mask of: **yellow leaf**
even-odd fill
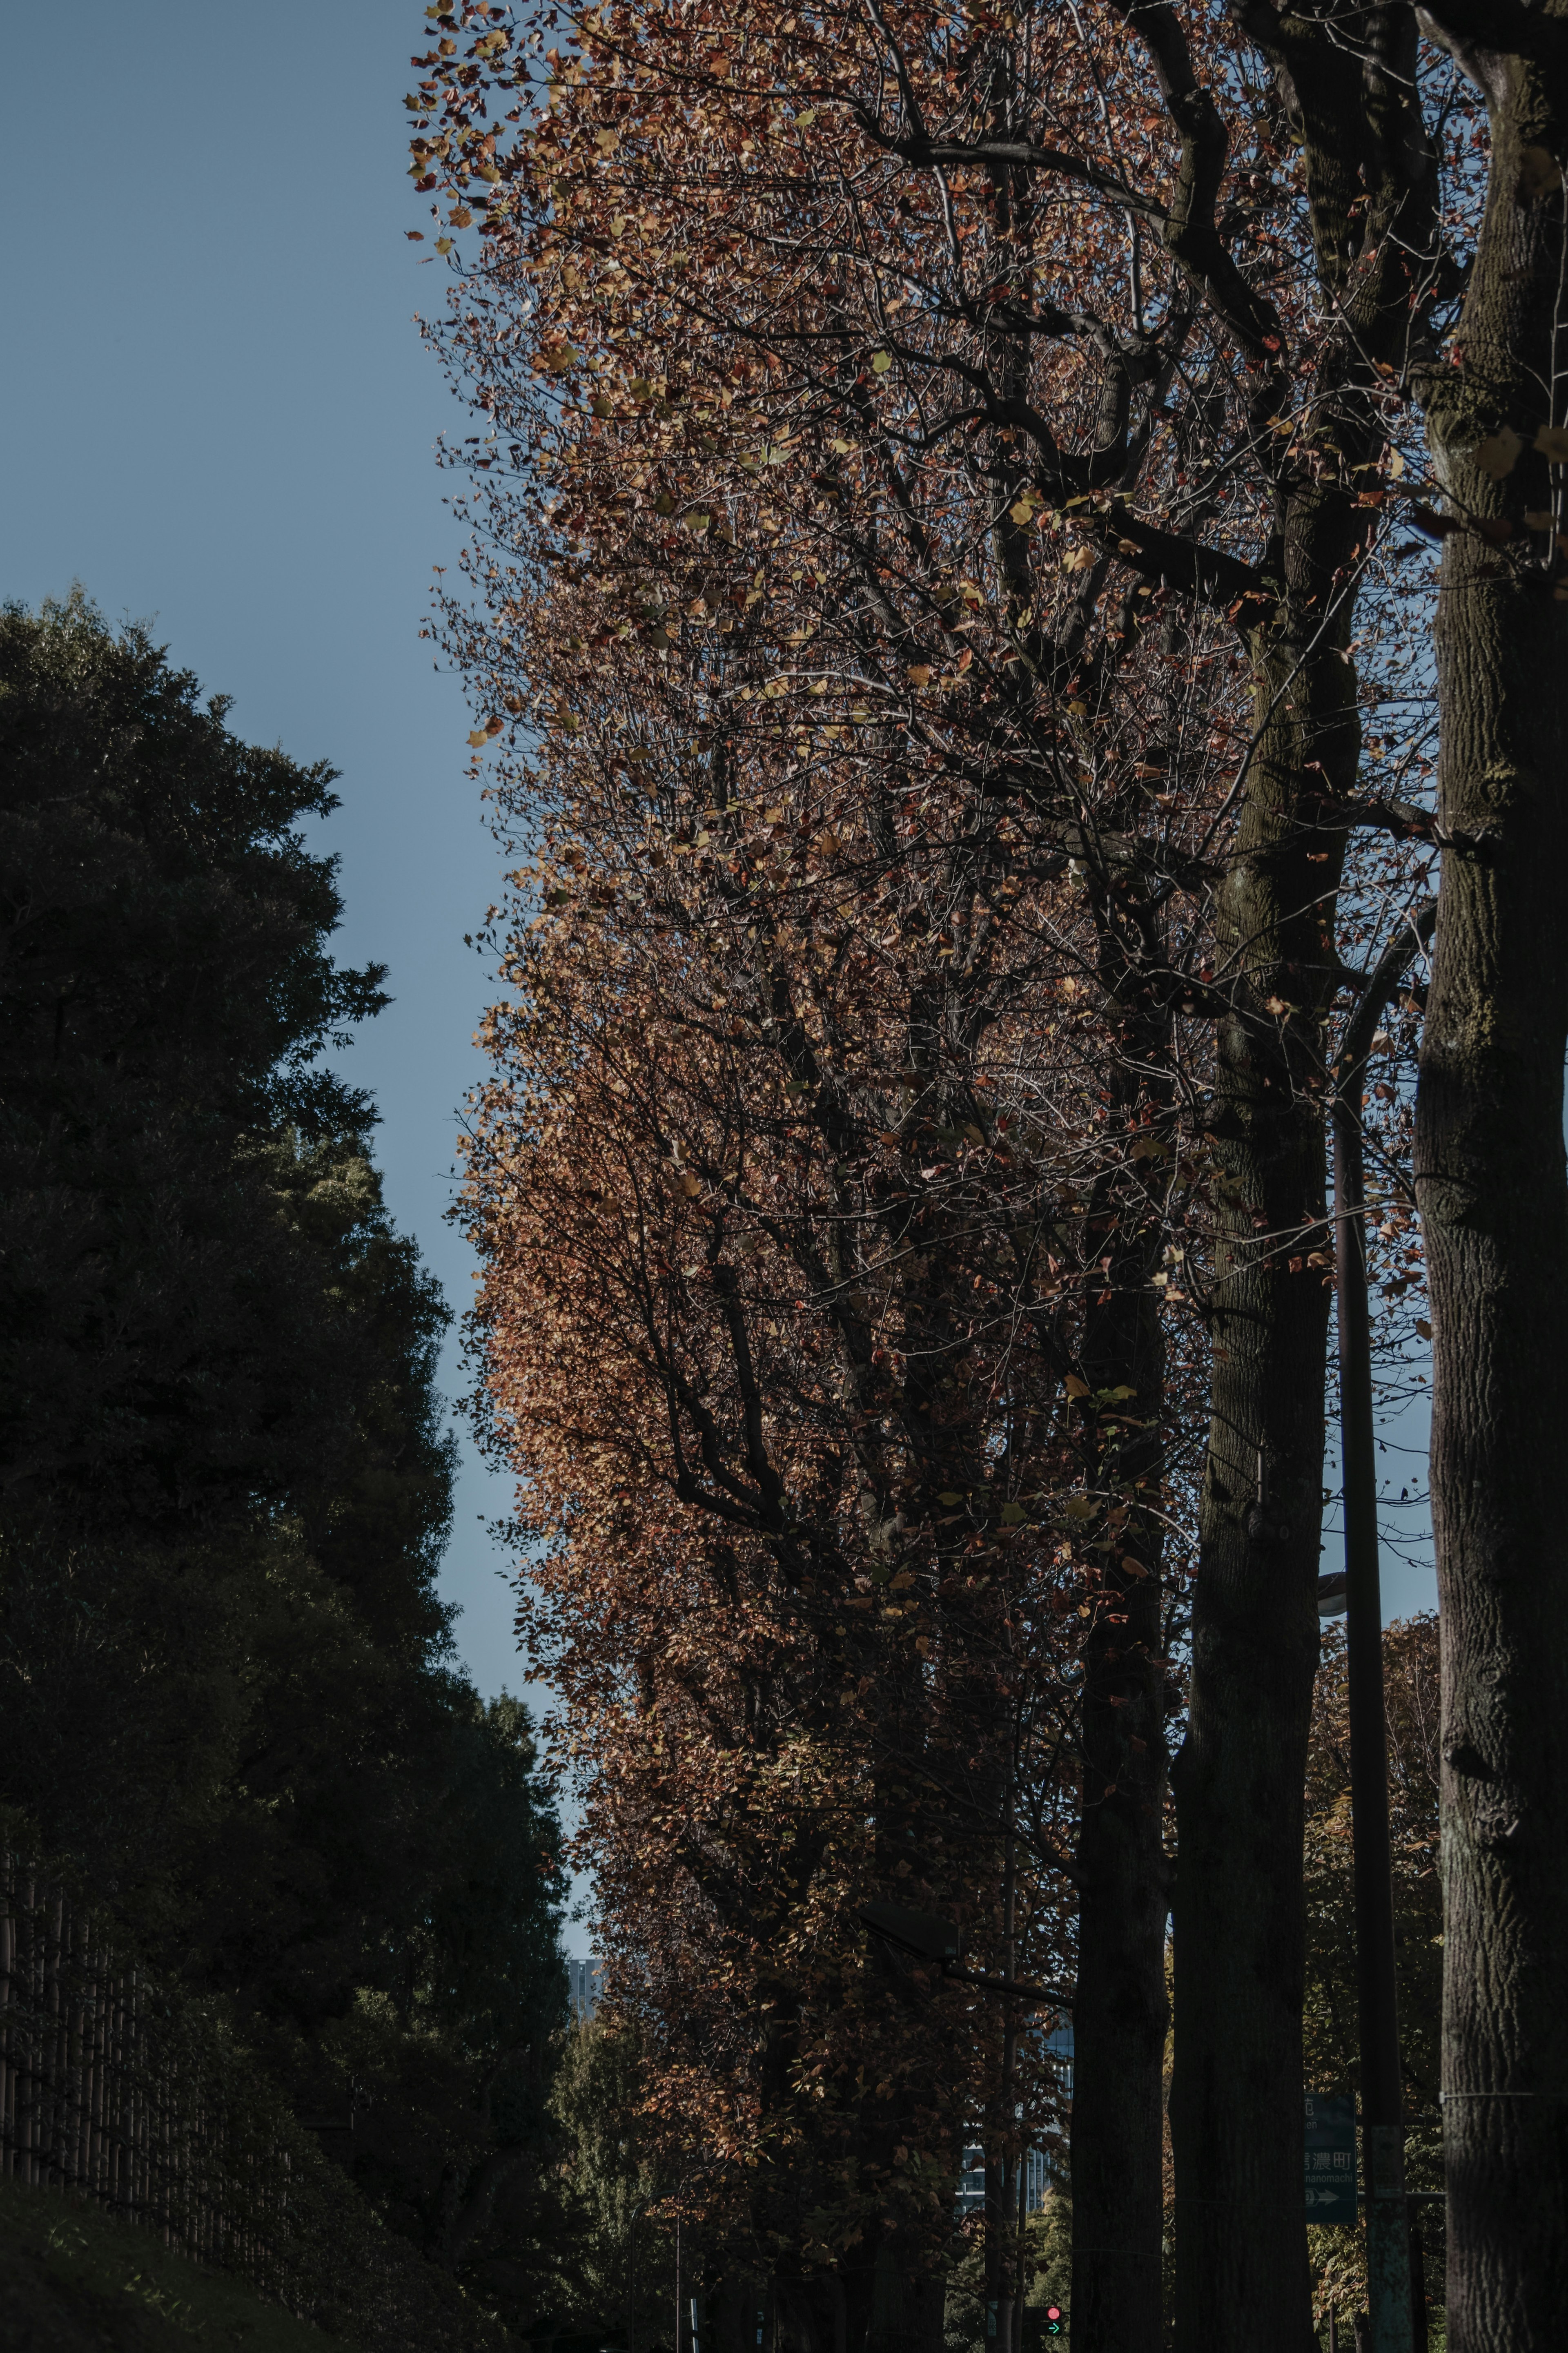
[[[931,666],[923,664],[910,666],[908,674],[912,684],[919,688],[923,688],[930,684],[932,674]]]
[[[1391,450],[1389,461],[1389,471],[1392,478],[1397,479],[1404,474],[1405,468],[1405,459],[1399,449],[1395,448]]]
[[[1090,546],[1081,545],[1068,550],[1062,559],[1062,570],[1070,573],[1077,573],[1091,567],[1095,561],[1095,552]]]
[[[1097,1508],[1095,1499],[1086,1496],[1078,1496],[1068,1500],[1061,1506],[1064,1515],[1076,1520],[1084,1520],[1093,1515]]]
[[[1020,499],[1009,511],[1011,520],[1019,526],[1026,526],[1033,519],[1036,509],[1026,500]]]
[[[945,1507],[952,1507],[957,1505],[963,1500],[957,1491],[943,1491],[939,1493],[937,1501]]]
[[[1089,1394],[1089,1384],[1078,1375],[1069,1373],[1067,1377],[1064,1385],[1068,1397],[1075,1399]]]
[[[999,1515],[1001,1523],[1005,1525],[1016,1525],[1022,1524],[1026,1515],[1022,1508],[1016,1502],[1009,1501],[1003,1505]]]
[[[1552,529],[1555,519],[1551,510],[1534,510],[1524,512],[1523,521],[1526,529],[1532,531],[1549,531]]]
[[[489,741],[488,731],[480,730],[479,731],[470,731],[467,740],[471,748],[480,748]]]
[[[892,364],[891,355],[884,352],[879,352],[874,355],[871,364],[873,373],[878,375],[883,375],[890,371]]]

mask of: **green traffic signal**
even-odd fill
[[[1046,2306],[1044,2333],[1048,2337],[1059,2337],[1065,2332],[1067,2326],[1067,2316],[1064,2308],[1053,2304]]]

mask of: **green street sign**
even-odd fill
[[[1308,2221],[1314,2224],[1354,2224],[1357,2219],[1355,2105],[1352,2094],[1307,2095],[1304,2099],[1305,2126],[1305,2199]]]

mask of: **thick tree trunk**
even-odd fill
[[[1184,2353],[1298,2353],[1311,2343],[1305,2235],[1301,2054],[1303,1786],[1315,1663],[1328,1288],[1308,1254],[1323,1238],[1322,1021],[1339,979],[1331,922],[1345,837],[1331,804],[1354,797],[1361,735],[1348,647],[1365,528],[1358,496],[1383,452],[1377,385],[1406,371],[1430,295],[1435,177],[1416,100],[1415,16],[1395,6],[1337,22],[1265,8],[1238,12],[1267,54],[1301,151],[1322,292],[1343,328],[1325,340],[1310,415],[1313,443],[1282,469],[1276,543],[1266,568],[1280,580],[1279,608],[1255,642],[1258,741],[1233,864],[1216,903],[1217,976],[1232,1004],[1220,1033],[1215,1126],[1222,1232],[1214,1273],[1212,1420],[1201,1514],[1188,1736],[1173,1774],[1179,1828],[1175,1922],[1175,2053],[1171,2119],[1176,2168],[1178,2340]]]
[[[1491,107],[1493,151],[1488,203],[1459,338],[1462,364],[1444,371],[1429,399],[1431,435],[1454,509],[1514,525],[1501,553],[1470,533],[1447,541],[1439,609],[1441,896],[1418,1095],[1416,1173],[1431,1276],[1435,1385],[1431,1464],[1443,1652],[1443,1843],[1446,1908],[1444,2057],[1448,2230],[1447,2341],[1454,2353],[1531,2353],[1568,2343],[1568,1536],[1562,1490],[1568,1418],[1568,1202],[1563,1159],[1563,1060],[1568,1030],[1568,576],[1552,534],[1564,529],[1564,469],[1533,449],[1539,428],[1568,425],[1563,159],[1568,158],[1568,22],[1561,6],[1531,11],[1523,31],[1547,63],[1468,52]],[[1492,480],[1468,454],[1506,428],[1522,447],[1506,480]]]
[[[1320,1020],[1334,963],[1318,909],[1337,881],[1338,844],[1310,825],[1319,776],[1343,792],[1354,776],[1358,730],[1343,649],[1350,610],[1331,611],[1349,526],[1341,495],[1300,495],[1282,537],[1289,592],[1285,624],[1259,653],[1260,750],[1233,869],[1217,909],[1218,971],[1235,1008],[1221,1029],[1215,1139],[1224,1231],[1214,1275],[1212,1422],[1202,1501],[1187,1737],[1173,1776],[1180,1823],[1174,1917],[1175,2032],[1172,2125],[1177,2186],[1178,2340],[1185,2353],[1299,2353],[1310,2343],[1302,2165],[1303,1796],[1312,1684],[1315,1672],[1328,1291],[1306,1253],[1321,1244],[1325,1198]]]

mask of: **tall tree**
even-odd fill
[[[805,2161],[837,2184],[801,2216],[811,2264],[837,2274],[858,2334],[869,2324],[884,2227],[910,2228],[921,2270],[947,2236],[936,2180],[955,2170],[974,2042],[991,2038],[969,2005],[867,1963],[852,1905],[875,1892],[960,1906],[984,1948],[997,1926],[975,1854],[1000,1854],[1008,1723],[1066,1547],[1035,1524],[1066,1450],[1016,1317],[1056,1319],[1031,1271],[1038,1184],[1006,1089],[1005,1000],[1030,985],[1004,934],[952,976],[921,922],[907,956],[875,958],[848,881],[832,883],[832,957],[806,953],[826,917],[786,867],[774,885],[764,864],[791,809],[787,856],[827,829],[807,783],[786,777],[754,849],[743,804],[725,806],[722,857],[703,854],[704,824],[673,765],[657,776],[655,850],[605,756],[627,715],[624,681],[584,676],[559,768],[574,824],[542,920],[520,914],[506,954],[518,995],[491,1025],[498,1074],[477,1127],[472,1203],[489,1271],[481,1324],[497,1437],[529,1482],[528,1512],[554,1551],[534,1574],[548,1600],[537,1622],[595,1765],[592,1816],[607,1905],[646,1954],[627,1998],[664,2008],[677,2042],[716,2033],[702,2129],[721,2149],[761,2134],[756,2185],[800,2202]],[[935,1054],[910,1018],[926,975],[998,1008],[981,1036],[944,1022]],[[694,1989],[686,1953],[705,1947],[721,1989],[718,2007]],[[956,932],[973,920],[954,900],[948,844],[931,858]],[[917,907],[927,884],[912,828],[900,902]],[[942,1088],[969,1084],[971,1121],[942,1120]],[[838,802],[826,866],[863,822]],[[691,2135],[694,2069],[667,2112]],[[872,2050],[887,2112],[865,2091]]]
[[[900,758],[1009,807],[1035,855],[1071,855],[1149,1006],[1126,1061],[1146,1070],[1149,1018],[1184,1000],[1218,1020],[1216,1095],[1205,1122],[1221,1170],[1211,1315],[1215,1387],[1179,1813],[1176,2127],[1184,2330],[1294,2344],[1307,2330],[1305,2242],[1297,2201],[1301,1994],[1300,1803],[1315,1645],[1321,1419],[1327,1304],[1310,1250],[1321,1238],[1325,1020],[1344,978],[1333,936],[1334,897],[1351,828],[1413,821],[1358,800],[1353,616],[1400,400],[1439,288],[1435,181],[1407,10],[1217,22],[1163,7],[1027,16],[835,8],[803,16],[650,6],[595,12],[544,66],[549,111],[525,122],[526,47],[487,11],[444,18],[419,95],[418,185],[451,191],[447,233],[480,223],[484,260],[456,302],[450,343],[500,437],[479,453],[498,549],[524,540],[496,465],[506,454],[557,495],[550,564],[594,571],[621,599],[596,646],[643,644],[690,662],[787,576],[795,622],[751,687],[820,759],[896,720]],[[1153,2343],[1158,2334],[1158,2073],[1163,2013],[1154,1651],[1142,1629],[1141,1716],[1104,1706],[1120,1805],[1084,1820],[1086,1945],[1124,1957],[1117,1997],[1085,1984],[1080,2235],[1099,2253],[1076,2297],[1094,2342]],[[1123,675],[1175,599],[1194,633],[1186,683],[1225,688],[1212,631],[1234,630],[1249,666],[1253,706],[1216,802],[1172,744],[1144,740],[1165,792],[1131,791],[1103,754]],[[494,631],[463,649],[497,730],[509,695],[506,567],[486,554]],[[636,533],[648,508],[708,543],[678,597]],[[1104,1330],[1136,1389],[1155,1369],[1136,1314]],[[705,715],[742,757],[757,738],[722,691]],[[1126,2091],[1093,2151],[1091,2084]],[[485,118],[486,90],[506,89],[516,140]],[[1140,2224],[1131,2252],[1116,2226],[1132,2181]],[[794,491],[782,513],[744,479]],[[1130,1621],[1152,1590],[1131,1576]]]
[[[542,2137],[550,2038],[562,2015],[559,1828],[517,1703],[483,1704],[450,1664],[450,1615],[435,1585],[451,1514],[452,1449],[435,1378],[447,1308],[410,1240],[392,1229],[368,1149],[371,1106],[318,1058],[382,999],[379,972],[342,972],[330,953],[340,908],[331,860],[310,851],[302,824],[331,810],[330,774],[247,745],[142,630],[114,631],[81,599],[0,617],[0,1247],[5,1385],[0,1428],[0,1796],[9,1838],[77,1880],[105,1941],[154,1973],[163,1997],[213,2004],[307,2116],[342,2118],[355,2078],[371,2102],[350,2145],[365,2193],[452,2271],[493,2256]]]
[[[1456,2353],[1551,2344],[1568,2330],[1568,2028],[1558,1990],[1568,1922],[1568,1855],[1563,1810],[1568,1680],[1564,1539],[1553,1474],[1568,1398],[1563,1333],[1568,1304],[1568,1199],[1563,1169],[1563,1071],[1568,1036],[1568,958],[1563,955],[1568,800],[1563,786],[1563,492],[1568,449],[1561,363],[1568,113],[1568,21],[1556,5],[1535,9],[1436,6],[1426,19],[1485,99],[1490,141],[1486,204],[1449,363],[1424,383],[1435,469],[1449,501],[1436,654],[1443,726],[1438,808],[1444,855],[1434,975],[1418,1085],[1416,1167],[1430,1267],[1434,1353],[1432,1483],[1444,1649],[1445,2111],[1449,2206],[1448,2327]]]
[[[148,1529],[280,1487],[319,1430],[328,1444],[339,1427],[330,1380],[317,1393],[295,1380],[301,1324],[319,1310],[318,1268],[279,1215],[268,1155],[290,1133],[310,1146],[330,1136],[363,1137],[372,1116],[363,1096],[318,1062],[319,1050],[383,1003],[380,969],[341,970],[325,944],[341,912],[331,860],[309,852],[299,827],[332,808],[331,772],[241,744],[225,727],[225,711],[135,628],[116,636],[78,593],[66,605],[0,616],[4,986],[5,1271],[4,1474],[6,1497],[83,1529],[112,1517]]]

